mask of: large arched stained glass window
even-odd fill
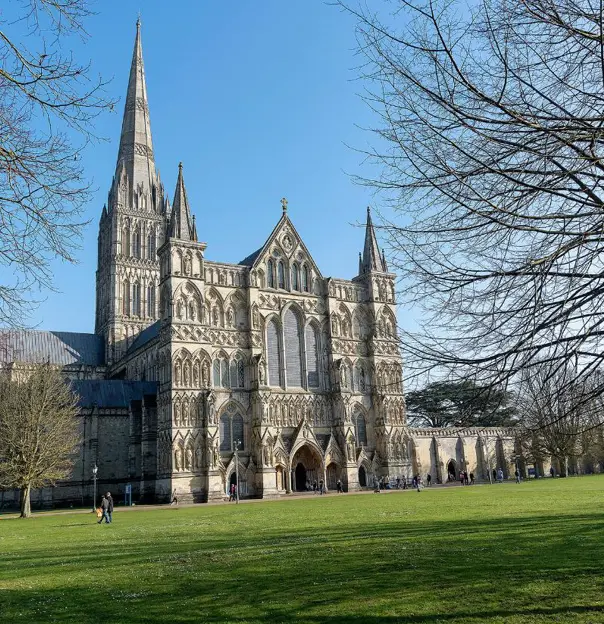
[[[229,415],[223,414],[220,419],[219,429],[220,441],[220,451],[227,451],[231,450],[231,421]]]
[[[235,450],[235,443],[239,441],[239,450],[244,450],[244,424],[243,417],[239,414],[235,414],[232,418],[232,450]]]
[[[290,308],[285,312],[284,321],[285,355],[287,378],[287,387],[302,387],[301,341],[301,337],[300,324],[297,316]]]
[[[270,386],[277,387],[282,385],[281,376],[280,351],[279,346],[279,327],[274,319],[267,324],[267,352],[268,374],[268,382]]]
[[[213,383],[214,387],[220,387],[220,360],[214,360],[213,365]]]
[[[360,411],[356,417],[356,437],[358,446],[367,446],[367,440],[366,423],[364,415]]]
[[[307,373],[308,385],[309,388],[315,388],[319,387],[319,371],[318,348],[318,334],[317,330],[313,325],[308,324],[305,331],[306,345]]]
[[[300,291],[300,272],[298,264],[294,264],[292,268],[292,289],[296,291]]]
[[[227,360],[223,359],[221,363],[221,386],[227,388],[225,387],[229,387],[229,366]]]
[[[130,315],[130,284],[128,280],[125,280],[123,284],[122,301],[122,314],[127,316]]]
[[[155,310],[156,306],[155,299],[155,284],[150,284],[147,289],[147,317],[155,317]]]
[[[302,290],[305,292],[310,292],[310,273],[307,265],[305,263],[302,269]]]

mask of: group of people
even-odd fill
[[[306,491],[312,491],[313,493],[322,495],[326,493],[324,481],[322,479],[317,482],[316,480],[312,481],[313,482],[307,481],[306,486]],[[341,487],[341,481],[340,483],[340,489]]]
[[[230,487],[229,494],[229,502],[237,502],[237,485],[233,482]]]
[[[460,485],[474,485],[475,483],[475,477],[473,472],[468,473],[467,471],[460,471],[458,479],[460,483]]]
[[[113,499],[110,492],[106,492],[108,493],[102,495],[101,503],[99,508],[97,510],[97,517],[99,517],[98,524],[101,524],[104,519],[106,523],[112,523],[112,516],[114,508],[114,504]]]

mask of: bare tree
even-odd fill
[[[95,136],[90,122],[103,110],[114,105],[102,96],[103,81],[92,78],[89,66],[77,62],[69,51],[64,50],[66,38],[75,35],[86,36],[82,23],[90,13],[88,0],[25,0],[16,7],[6,6],[0,18],[0,267],[4,267],[0,281],[0,325],[21,326],[35,304],[33,291],[52,288],[51,259],[58,258],[73,262],[82,226],[82,211],[91,194],[80,163],[81,150]]]
[[[602,431],[601,419],[602,409],[602,401],[600,396],[594,396],[587,381],[576,381],[576,372],[569,366],[562,369],[551,362],[544,362],[540,368],[534,367],[524,373],[519,389],[519,403],[522,420],[517,433],[522,455],[528,460],[538,463],[551,456],[559,461],[562,475],[567,477],[569,470],[569,462],[576,463],[579,458],[601,454],[598,444]]]
[[[72,458],[81,440],[80,422],[78,417],[77,396],[72,393],[60,371],[49,364],[34,364],[25,371],[16,373],[9,371],[0,371],[0,489],[21,489],[21,517],[31,516],[30,494],[32,489],[48,486],[69,475],[72,465]]]
[[[572,361],[577,378],[589,378],[604,359],[604,10],[600,0],[470,0],[470,5],[454,0],[397,0],[371,3],[372,11],[349,2],[347,9],[357,15],[360,49],[366,60],[361,71],[370,84],[367,99],[381,120],[374,145],[368,154],[379,167],[380,175],[363,181],[384,192],[395,213],[382,224],[390,245],[391,263],[403,277],[401,292],[412,304],[421,306],[419,331],[403,336],[408,369],[423,372],[443,367],[478,381],[506,382],[547,359],[562,368]]]

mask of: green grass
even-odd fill
[[[604,476],[527,483],[453,488],[363,496],[341,495],[261,503],[128,512],[115,511],[113,525],[97,526],[91,514],[42,515],[29,520],[0,519],[0,622],[147,623],[249,622],[462,623],[604,622]]]

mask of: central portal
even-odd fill
[[[296,491],[303,491],[307,489],[307,473],[306,469],[302,463],[298,463],[295,470],[295,487]]]
[[[314,484],[318,488],[320,480],[324,478],[321,458],[317,450],[308,445],[305,445],[296,452],[292,462],[294,467],[295,487],[295,491],[301,492],[312,488]]]

